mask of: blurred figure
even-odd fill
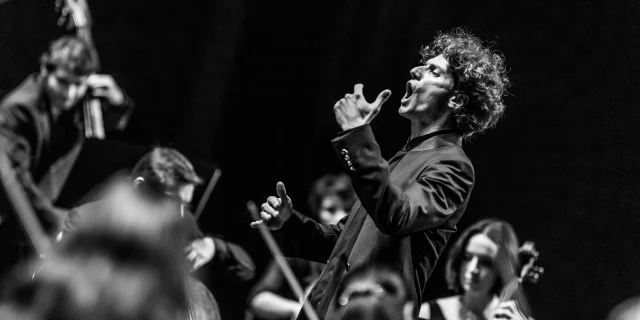
[[[188,311],[184,281],[187,274],[182,258],[182,248],[173,240],[184,236],[183,225],[170,217],[170,205],[146,203],[131,195],[130,189],[118,190],[113,196],[121,210],[110,211],[108,215],[91,215],[84,228],[65,238],[55,252],[45,258],[15,271],[4,288],[0,308],[0,319],[31,320],[166,320],[187,319]]]
[[[253,288],[249,296],[249,307],[255,319],[290,319],[296,316],[302,307],[301,303],[291,289],[275,262],[271,261],[262,277]],[[324,224],[337,224],[339,220],[347,215],[356,199],[355,193],[348,175],[341,173],[339,174],[328,174],[315,181],[311,188],[308,201],[314,220]],[[321,263],[298,259],[287,259],[302,288],[306,288],[305,293],[309,292],[324,267]]]
[[[312,217],[317,221],[324,224],[337,224],[343,218],[347,216],[353,205],[357,201],[357,197],[351,184],[351,180],[347,174],[341,173],[339,174],[328,174],[315,181],[312,186],[308,199],[308,205],[311,210]]]
[[[203,234],[198,227],[194,217],[188,208],[193,196],[195,186],[202,183],[190,161],[176,149],[156,147],[140,159],[132,171],[128,181],[132,194],[141,196],[151,206],[161,204],[169,207],[167,219],[177,221],[187,232],[180,237],[169,237],[186,252],[182,259],[188,264],[190,270],[194,271],[207,264],[207,272],[211,274],[218,283],[231,285],[242,284],[252,279],[255,274],[255,266],[253,261],[243,248],[237,245],[226,241],[218,237]],[[110,212],[120,210],[120,202],[111,196],[104,200],[86,204],[70,211],[64,222],[62,238],[78,230],[82,230],[88,219],[98,219],[92,216],[111,216]],[[219,319],[220,310],[209,290],[198,281],[189,277],[185,285],[194,292],[188,299],[191,307],[190,312],[198,312],[205,319]],[[210,307],[203,311],[199,302],[202,297]],[[200,319],[197,314],[193,319]],[[163,210],[151,210],[159,212]]]
[[[516,272],[520,269],[518,238],[511,225],[505,221],[494,219],[483,219],[465,229],[450,251],[446,264],[446,279],[450,289],[461,294],[427,302],[422,304],[419,315],[420,319],[441,320],[489,319],[502,319],[523,320],[527,319],[513,299],[500,304],[499,296],[504,286],[511,280],[518,276]],[[503,267],[508,264],[516,266],[515,270]]]
[[[412,315],[415,304],[411,299],[407,284],[398,271],[383,265],[370,265],[361,268],[355,269],[346,276],[336,292],[337,297],[334,308],[336,313],[332,319],[347,320],[396,320],[401,319],[408,320],[413,319]]]
[[[607,320],[640,320],[640,300],[639,296],[634,298],[631,298],[621,303],[614,308],[610,313],[607,318]]]
[[[132,170],[129,178],[136,191],[152,202],[157,201],[163,204],[165,200],[174,204],[173,217],[183,223],[187,232],[186,237],[180,240],[184,246],[191,269],[196,270],[213,260],[212,271],[216,276],[228,282],[242,283],[251,280],[255,273],[255,266],[252,259],[241,247],[214,236],[205,236],[199,228],[193,215],[188,208],[196,186],[202,182],[190,161],[176,149],[156,147],[141,158]],[[105,206],[105,201],[97,201],[72,209],[64,219],[62,235],[68,234],[80,229],[88,216],[99,214],[115,209]]]
[[[54,41],[41,58],[40,71],[31,75],[0,101],[0,146],[7,154],[17,175],[18,180],[45,229],[50,233],[56,233],[66,211],[58,208],[53,204],[57,199],[79,153],[84,137],[80,104],[86,96],[101,98],[105,107],[105,126],[109,129],[121,130],[127,125],[133,106],[129,98],[110,75],[96,74],[97,58],[93,48],[83,41],[74,37],[66,36]],[[7,197],[2,195],[0,211],[0,239],[4,247],[0,255],[0,274],[19,259],[27,256],[30,252],[17,220],[13,215]]]

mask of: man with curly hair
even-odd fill
[[[410,285],[411,298],[420,305],[427,280],[466,207],[475,181],[473,166],[462,148],[462,140],[493,126],[505,110],[502,98],[508,83],[502,56],[486,47],[481,40],[462,29],[456,29],[449,33],[440,33],[433,42],[421,50],[421,65],[411,70],[406,93],[400,104],[399,113],[411,122],[411,134],[405,146],[388,161],[384,160],[369,124],[392,93],[388,89],[381,92],[373,103],[367,102],[363,95],[363,84],[356,84],[353,92],[337,102],[334,107],[335,118],[343,131],[332,141],[349,174],[359,199],[353,207],[350,214],[335,226],[322,225],[293,210],[292,202],[280,181],[275,187],[279,197],[269,197],[262,207],[261,220],[254,222],[252,226],[264,224],[281,234],[284,255],[327,263],[326,267],[309,296],[309,301],[322,319],[330,319],[335,316],[336,289],[343,278],[352,268],[379,261],[399,270]]]

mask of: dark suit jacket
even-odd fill
[[[409,291],[419,306],[426,282],[451,234],[456,231],[456,224],[465,210],[474,182],[473,166],[461,148],[461,136],[455,133],[434,136],[423,141],[419,138],[413,139],[388,162],[383,159],[370,126],[366,125],[352,130],[334,139],[333,143],[350,175],[359,200],[354,206],[349,216],[345,218],[336,226],[322,225],[296,212],[280,230],[284,255],[326,263],[327,265],[310,295],[309,300],[321,319],[331,319],[334,314],[335,294],[338,285],[348,270],[379,261],[384,262],[400,270],[409,284]]]
[[[79,105],[73,107],[72,112],[65,112],[57,119],[53,119],[50,103],[43,87],[43,79],[37,74],[32,74],[0,102],[0,147],[4,148],[8,155],[19,180],[36,212],[45,223],[60,214],[53,205],[79,152],[84,137],[80,114],[81,109]],[[125,96],[125,103],[122,108],[108,108],[105,114],[105,126],[110,129],[120,130],[126,126],[133,104],[129,98]]]

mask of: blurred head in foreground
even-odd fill
[[[346,276],[337,291],[337,299],[334,305],[337,315],[336,319],[349,320],[372,319],[376,320],[399,319],[412,319],[414,304],[408,292],[406,282],[398,271],[383,265],[370,265],[355,269]]]
[[[636,298],[631,298],[619,304],[612,310],[606,320],[635,320],[640,319],[640,297],[634,297]]]
[[[86,222],[86,227],[63,239],[59,247],[45,259],[33,262],[25,268],[18,269],[4,288],[0,310],[0,319],[51,320],[99,319],[130,320],[137,319],[175,319],[186,311],[186,303],[183,282],[185,275],[182,252],[174,237],[179,237],[182,231],[180,226],[168,211],[163,213],[163,205],[141,199],[123,185],[114,189],[113,203],[118,209],[109,214],[92,215]],[[32,281],[32,271],[37,269],[37,273]]]

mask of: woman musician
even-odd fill
[[[520,267],[518,240],[515,232],[510,224],[504,221],[495,219],[483,219],[467,228],[453,246],[449,254],[446,264],[446,280],[450,288],[459,294],[423,303],[420,310],[419,319],[439,320],[504,319],[521,320],[530,319],[525,316],[517,302],[513,300],[501,302],[501,293],[508,282],[518,278],[516,271]],[[506,262],[516,267],[511,269],[503,268]]]

